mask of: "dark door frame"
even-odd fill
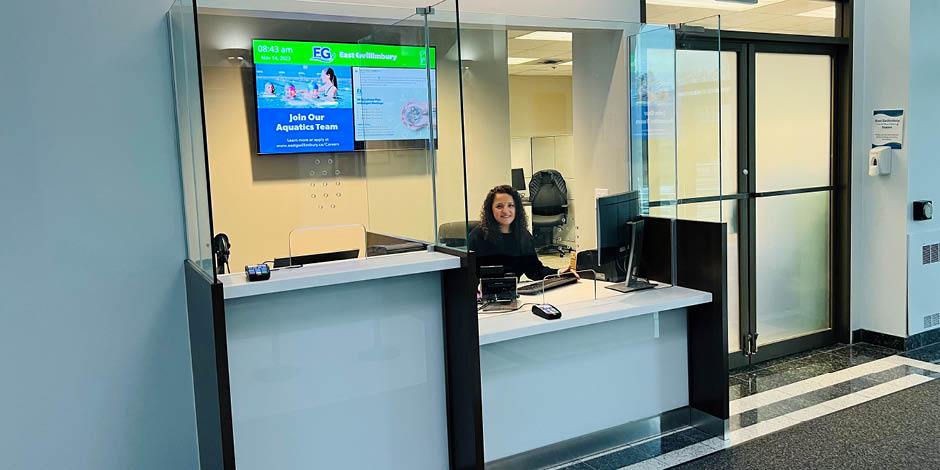
[[[739,238],[740,304],[743,312],[740,323],[742,332],[751,330],[756,321],[755,280],[751,278],[755,260],[753,238],[755,221],[749,216],[755,211],[756,198],[815,191],[829,191],[832,195],[830,203],[830,298],[831,330],[762,346],[751,356],[745,355],[745,335],[741,338],[742,350],[729,355],[729,366],[734,368],[838,342],[850,343],[849,281],[850,267],[851,106],[852,54],[851,41],[846,37],[827,38],[730,31],[699,31],[685,32],[680,28],[676,45],[677,49],[717,50],[716,42],[720,43],[721,50],[736,52],[738,59],[738,191],[733,194],[677,202],[698,202],[738,200],[738,220],[748,235]],[[832,59],[832,154],[830,186],[768,193],[755,193],[753,181],[755,174],[745,175],[739,170],[754,168],[754,110],[749,98],[754,96],[754,56],[755,52],[811,53],[831,55]],[[851,31],[851,2],[845,2],[838,10],[837,19],[839,32],[847,36]]]

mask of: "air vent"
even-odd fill
[[[940,262],[940,243],[936,244],[926,245],[922,246],[922,263],[925,265]]]
[[[924,316],[924,329],[928,329],[940,326],[940,313],[935,313],[935,314]]]

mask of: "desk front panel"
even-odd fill
[[[225,301],[236,461],[238,469],[380,468],[387,469],[448,468],[440,273],[434,272],[239,298]]]
[[[684,308],[520,338],[481,346],[485,455],[487,462],[612,427],[650,417],[689,405],[686,313]]]

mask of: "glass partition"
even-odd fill
[[[187,238],[187,257],[207,275],[215,279],[214,259],[211,246],[212,234],[209,208],[202,107],[200,99],[199,64],[196,52],[195,20],[192,0],[176,0],[167,14],[170,35],[174,88],[176,99],[176,110],[185,222]]]
[[[458,12],[455,0],[414,9],[352,3],[288,0],[269,5],[240,0],[208,0],[196,6],[178,0],[170,14],[174,52],[190,257],[212,272],[211,235],[224,232],[232,242],[231,267],[281,260],[363,258],[404,246],[423,250],[428,243],[466,250],[496,216],[488,196],[495,187],[516,186],[523,193],[508,217],[539,261],[500,279],[530,293],[531,299],[496,322],[540,302],[562,307],[600,300],[614,302],[633,262],[624,258],[623,227],[643,215],[726,220],[735,203],[687,200],[723,196],[720,75],[716,54],[677,54],[677,28],[612,21]],[[529,380],[524,374],[503,374],[504,370],[531,365],[524,345],[503,344],[481,349],[486,460],[490,462],[639,419],[623,410],[621,391],[636,388],[622,380],[599,394],[611,407],[577,407],[578,417],[501,394],[498,380]],[[289,421],[314,406],[298,395],[281,403],[245,400],[245,391],[233,392],[236,449],[242,462],[262,463],[282,444],[296,461],[308,456],[298,443],[273,443],[264,432],[267,419]],[[607,345],[623,345],[623,334],[642,340],[659,336],[659,314],[601,336]],[[662,230],[654,244],[665,253],[655,263],[675,265],[675,230]],[[603,212],[598,197],[622,197],[635,213]],[[567,269],[581,273],[577,289],[551,290]],[[525,429],[557,430],[557,423],[575,424],[575,435],[524,433]],[[280,352],[265,344],[251,354],[279,364]],[[696,135],[699,146],[686,146],[677,137],[677,127]],[[245,383],[270,382],[264,374],[241,369]],[[573,351],[595,349],[593,340],[563,344]],[[655,402],[658,391],[651,388],[636,391]],[[577,353],[567,358],[578,374]],[[254,349],[256,340],[237,338]]]
[[[677,199],[676,100],[676,42],[675,31],[671,27],[659,25],[643,25],[641,29],[630,38],[630,67],[631,119],[630,123],[631,141],[631,186],[640,191],[644,207],[649,215],[671,218],[675,218],[675,207]]]
[[[287,242],[297,229],[353,225],[365,227],[367,241],[357,256],[377,255],[437,243],[440,239],[465,240],[467,232],[463,185],[463,143],[460,117],[459,59],[448,56],[456,47],[456,12],[432,8],[379,7],[361,4],[314,1],[281,2],[275,6],[222,0],[199,2],[198,15],[207,156],[211,193],[213,229],[231,239],[231,266],[239,267],[298,255]],[[344,237],[334,230],[309,231],[324,238],[309,246],[345,246]],[[441,227],[456,221],[457,231],[448,232]]]
[[[583,313],[577,309],[592,304],[613,306],[638,297],[622,297],[622,290],[646,286],[624,283],[632,266],[627,255],[626,226],[649,213],[650,202],[675,210],[677,198],[676,165],[676,34],[670,27],[583,19],[491,14],[461,10],[460,29],[466,149],[467,211],[471,220],[483,224],[490,212],[500,215],[499,206],[486,201],[491,190],[507,184],[525,196],[510,217],[514,224],[523,214],[538,262],[527,258],[525,273],[480,272],[481,377],[483,394],[484,458],[492,466],[542,468],[583,456],[564,448],[559,454],[534,456],[554,445],[637,420],[624,411],[625,393],[658,394],[650,387],[634,387],[613,379],[589,391],[560,382],[581,382],[597,364],[581,361],[598,350],[616,350],[624,344],[621,332],[611,333],[583,330],[500,341],[515,324],[553,329],[532,313],[533,304],[549,303],[562,312],[561,322]],[[673,233],[657,221],[650,226],[656,240],[648,247],[653,263],[672,266]],[[550,383],[571,399],[572,406],[554,409],[525,392],[534,383]],[[644,341],[654,338],[660,318],[650,316],[629,326],[631,336]],[[499,256],[490,256],[488,242],[469,237],[479,265],[499,265]],[[499,293],[516,289],[518,299],[509,294],[501,306]],[[559,273],[569,270],[580,273],[580,281]],[[572,366],[571,376],[554,376]],[[552,361],[531,360],[551,356]],[[522,228],[511,225],[510,234]]]
[[[721,49],[721,17],[713,16],[683,23],[677,27],[676,81],[677,99],[677,219],[727,223],[727,300],[729,331],[729,352],[740,350],[740,284],[742,260],[741,249],[742,220],[746,204],[738,198],[739,172],[737,162],[738,149],[737,120],[738,58],[735,51]],[[676,243],[684,243],[680,236]]]
[[[273,263],[282,279],[358,265],[319,265],[310,271],[287,269],[299,265],[423,250],[449,236],[454,245],[466,246],[467,227],[461,96],[461,64],[455,1],[416,7],[379,6],[363,2],[219,0],[177,1],[170,14],[190,257],[212,272],[211,238],[224,232],[232,244],[229,265],[237,272],[247,265]],[[382,452],[355,454],[360,439],[400,456],[398,468],[444,468],[447,461],[447,424],[441,345],[441,317],[432,309],[399,311],[373,318],[358,316],[346,305],[360,303],[368,311],[379,311],[388,297],[345,299],[345,284],[333,295],[317,289],[226,300],[227,371],[231,409],[232,448],[239,468],[382,467]],[[437,280],[423,276],[389,278],[388,294],[403,303],[442,295]],[[362,422],[410,422],[409,433],[390,433],[382,425],[362,428]],[[242,281],[245,275],[219,276],[224,283]],[[441,230],[452,221],[454,231]]]
[[[427,15],[427,28],[428,46],[437,49],[437,75],[438,87],[436,113],[437,122],[442,123],[438,128],[437,145],[434,149],[434,192],[437,244],[466,251],[468,233],[476,225],[467,221],[477,219],[476,214],[467,212],[467,191],[465,147],[463,86],[465,74],[472,61],[465,61],[461,54],[457,5],[456,0],[447,0],[433,4]]]

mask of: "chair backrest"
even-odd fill
[[[568,194],[565,181],[560,172],[552,169],[538,170],[532,177],[529,184],[529,196],[532,206],[533,214],[540,215],[553,215],[566,212],[565,204],[567,204]]]
[[[445,246],[456,247],[466,246],[466,239],[470,231],[480,225],[480,221],[472,220],[466,223],[464,222],[451,222],[445,223],[439,226],[438,233],[439,242]]]

